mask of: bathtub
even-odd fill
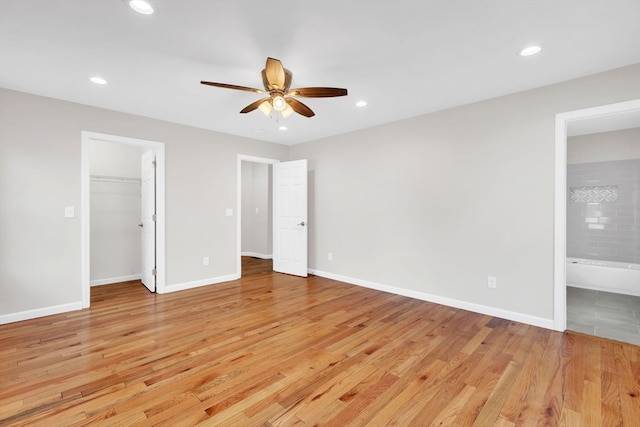
[[[640,296],[640,265],[620,262],[602,261],[585,259],[571,258],[567,257],[566,276],[566,285],[573,287],[604,291],[629,295]]]

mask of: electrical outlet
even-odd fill
[[[208,266],[210,262],[210,261],[209,257],[204,257],[203,260],[203,266]]]
[[[487,284],[488,288],[495,289],[497,288],[497,278],[494,276],[488,276]]]
[[[327,256],[328,261],[332,261],[333,260],[333,256],[332,252],[329,252]]]

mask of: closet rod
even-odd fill
[[[109,176],[97,175],[91,175],[90,180],[98,182],[109,182],[124,183],[141,184],[141,178],[125,177]]]

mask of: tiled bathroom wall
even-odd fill
[[[567,256],[571,257],[633,263],[640,263],[640,159],[572,164],[567,165]]]

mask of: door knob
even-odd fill
[[[301,226],[305,226],[305,222],[303,220],[302,222],[297,224],[297,225]]]

